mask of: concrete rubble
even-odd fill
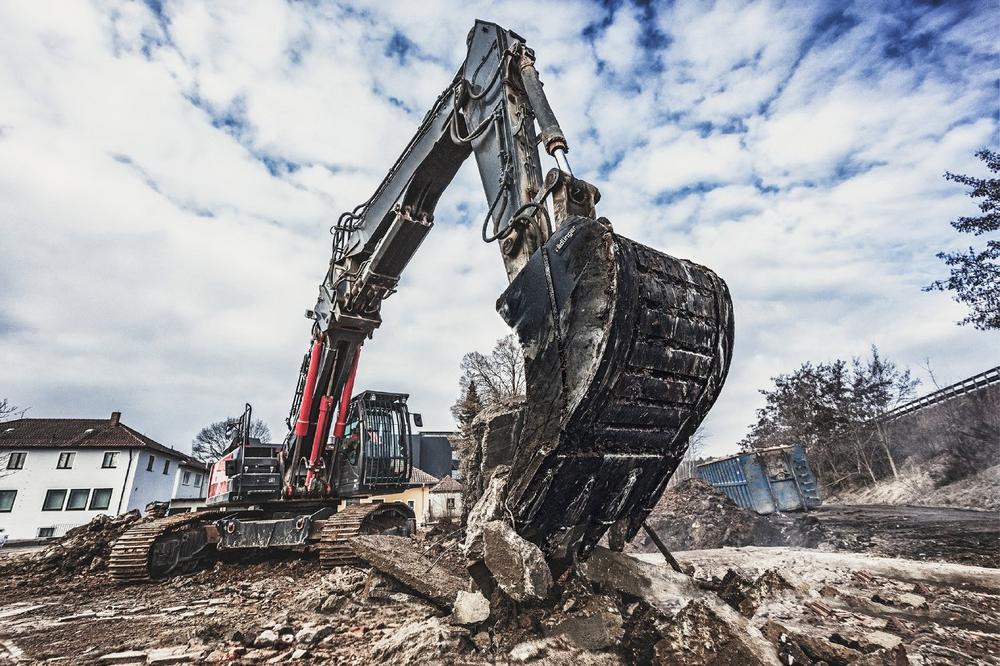
[[[478,591],[466,568],[469,563],[452,528],[420,533],[414,538],[370,536],[356,538],[354,546],[368,565],[324,570],[316,560],[294,553],[221,558],[207,567],[158,583],[116,588],[105,571],[75,560],[19,586],[16,579],[35,557],[0,553],[0,664],[42,662],[52,659],[82,663],[271,663],[302,662],[347,664],[492,663],[543,664],[863,664],[886,666],[990,662],[1000,645],[1000,571],[986,568],[784,548],[728,548],[675,553],[687,575],[672,571],[658,555],[635,556],[598,547],[589,559],[555,577],[539,568],[534,552],[498,516],[481,524],[482,555],[497,586],[488,595]]]
[[[500,520],[486,522],[482,529],[484,546],[483,551],[483,560],[501,589],[515,601],[541,601],[547,598],[552,586],[552,576],[542,551],[534,544],[523,539],[505,522]]]

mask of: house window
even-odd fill
[[[23,469],[25,458],[26,460],[26,452],[13,452],[9,454],[6,468],[10,470],[16,470]]]
[[[11,512],[16,496],[17,490],[0,490],[0,513]]]
[[[170,461],[168,460],[164,460],[163,471],[162,473],[165,475],[169,473]]]
[[[191,475],[192,474],[188,471],[183,471],[182,476],[182,484],[185,485],[190,485]]]
[[[150,453],[146,468],[147,472],[152,472],[155,461],[155,457],[151,454]]]
[[[54,536],[55,527],[43,527],[37,529],[37,538],[50,538]]]
[[[415,508],[415,504],[413,500],[409,500],[408,499],[407,504],[409,507],[409,508],[414,509]]]
[[[89,509],[92,510],[105,510],[109,507],[112,495],[112,488],[99,488],[94,490],[91,499]]]
[[[117,462],[118,452],[105,452],[102,463],[102,468],[106,469],[117,468]]]
[[[446,509],[450,510],[454,510],[456,506],[455,498],[446,498]]]
[[[53,490],[51,489],[47,491],[43,504],[42,511],[61,511],[66,497],[67,491],[64,489]]]
[[[75,456],[75,452],[60,452],[57,464],[57,469],[72,469],[73,463]]]
[[[197,487],[201,487],[202,483],[202,475],[200,474],[195,474],[195,476],[194,485]]]
[[[71,489],[66,507],[66,511],[77,510],[85,510],[90,493],[90,489]]]

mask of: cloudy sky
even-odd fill
[[[940,178],[945,170],[982,174],[972,152],[998,143],[997,3],[703,3],[471,2],[253,2],[23,2],[0,4],[0,295],[0,396],[31,409],[29,415],[99,417],[121,409],[125,421],[166,444],[186,449],[198,427],[252,404],[280,439],[310,324],[304,317],[330,257],[329,227],[339,213],[367,198],[464,58],[465,37],[475,17],[496,21],[520,33],[536,51],[546,90],[570,142],[573,170],[603,191],[599,209],[623,235],[714,268],[730,284],[736,309],[737,341],[730,379],[707,423],[710,452],[732,451],[750,422],[769,377],[801,363],[864,354],[873,342],[889,357],[916,369],[928,357],[941,381],[954,381],[1000,363],[1000,337],[955,325],[965,311],[945,294],[920,292],[923,286],[947,273],[934,252],[969,244],[947,225],[951,218],[976,211],[963,189]],[[438,206],[435,228],[384,310],[384,327],[365,348],[359,386],[409,392],[428,429],[450,429],[461,355],[473,349],[487,350],[506,330],[492,306],[506,281],[496,247],[481,243],[477,227],[486,206],[471,160]]]

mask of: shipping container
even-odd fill
[[[753,510],[760,514],[811,509],[821,504],[817,481],[809,465],[805,448],[799,445],[758,450],[757,452],[739,454],[699,465],[696,470],[697,476],[725,494],[742,507]]]

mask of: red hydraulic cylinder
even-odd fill
[[[314,477],[317,464],[321,457],[324,449],[329,432],[330,422],[330,416],[334,403],[334,398],[331,396],[323,396],[320,400],[319,414],[313,442],[309,464],[306,476],[306,488],[310,487]]]
[[[295,437],[303,437],[307,434],[311,418],[312,404],[319,364],[323,343],[321,338],[317,338],[313,343],[310,360],[303,392],[299,415],[294,431]]]
[[[358,367],[361,351],[360,345],[356,351],[349,374],[345,383],[339,403],[338,416],[334,430],[334,437],[338,439],[342,438],[345,430],[349,404],[353,390],[354,382]]]

